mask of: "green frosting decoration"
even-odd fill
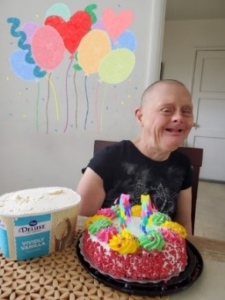
[[[170,220],[169,216],[165,214],[160,212],[156,212],[152,217],[152,223],[157,226],[159,226],[165,222],[165,221],[169,221]]]
[[[115,205],[111,207],[115,213],[117,218],[118,217],[120,216],[120,209],[118,205]]]
[[[154,249],[162,250],[165,244],[165,241],[161,233],[155,230],[153,230],[146,235],[144,235],[140,236],[138,240],[139,240],[140,246],[141,246],[148,251],[150,251]]]
[[[88,231],[93,235],[94,235],[101,229],[109,226],[112,225],[112,221],[107,219],[98,219],[89,226]]]

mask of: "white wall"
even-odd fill
[[[205,49],[212,50],[225,49],[225,19],[220,19],[218,20],[204,20],[182,21],[166,21],[165,24],[164,35],[163,50],[162,61],[164,65],[163,70],[163,78],[179,79],[182,82],[191,90],[192,86],[192,80],[194,69],[196,49]]]
[[[57,2],[53,0],[37,1],[23,0],[19,1],[7,0],[0,0],[0,24],[2,40],[2,45],[0,59],[1,105],[0,114],[0,138],[1,142],[0,153],[0,194],[16,190],[41,186],[57,185],[75,188],[81,176],[81,170],[89,161],[93,154],[93,144],[95,139],[117,140],[134,138],[138,134],[139,129],[134,116],[134,109],[139,105],[142,92],[150,83],[158,79],[160,68],[166,0],[147,0],[140,4],[136,0],[112,1],[97,0],[93,1],[87,0],[80,1],[64,0],[63,3],[67,5],[71,13],[82,10],[89,4],[97,4],[96,14],[100,22],[104,10],[111,8],[117,14],[128,9],[133,12],[133,21],[129,28],[135,35],[137,43],[135,51],[135,65],[129,77],[119,84],[108,84],[100,81],[97,73],[86,76],[83,70],[76,73],[76,80],[74,79],[75,73],[74,69],[69,67],[71,58],[69,52],[65,50],[65,56],[60,66],[54,69],[51,75],[52,86],[47,78],[30,81],[22,80],[16,76],[10,67],[9,59],[17,48],[18,39],[10,31],[11,25],[7,22],[8,18],[18,18],[21,22],[21,26],[28,22],[35,22],[40,26],[44,26],[45,15],[51,6]],[[60,113],[59,121],[56,118],[56,104],[57,100]],[[76,111],[78,115],[78,125],[76,126],[75,119]],[[75,110],[75,102],[78,98],[79,107]],[[69,119],[68,126],[65,131],[66,118]],[[66,99],[70,108],[66,110]],[[46,108],[49,99],[48,114]],[[87,118],[87,127],[83,126]],[[103,126],[98,127],[98,122]],[[70,111],[67,116],[66,111]],[[48,132],[46,129],[48,123]]]

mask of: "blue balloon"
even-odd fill
[[[137,42],[136,39],[135,35],[129,30],[126,30],[120,35],[115,43],[114,42],[113,49],[124,48],[126,48],[133,52],[135,51]]]
[[[12,69],[17,76],[22,79],[28,81],[35,80],[36,78],[34,74],[34,68],[37,66],[34,64],[27,63],[25,58],[27,53],[27,50],[18,49],[13,52],[10,57],[10,64]]]

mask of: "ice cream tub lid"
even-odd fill
[[[40,188],[27,189],[18,191],[5,194],[0,197],[0,216],[5,216],[14,217],[19,216],[28,216],[32,215],[50,213],[71,207],[80,203],[81,197],[76,192],[71,189],[62,187],[44,187]]]

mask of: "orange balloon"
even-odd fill
[[[111,44],[110,39],[108,35],[105,31],[98,29],[94,29],[86,34],[82,39],[78,48],[78,57],[77,55],[79,65],[81,66],[84,72],[88,74],[92,74],[98,72],[98,68],[101,61],[111,50]]]

